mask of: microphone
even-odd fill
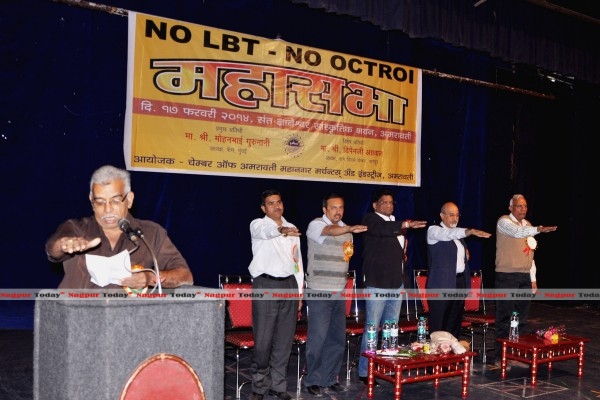
[[[134,231],[137,236],[141,238],[142,238],[142,240],[144,239],[144,235],[141,229],[141,228],[137,227]]]
[[[130,240],[136,244],[138,244],[138,241],[142,235],[141,234],[141,230],[138,229],[138,231],[134,230],[131,226],[129,221],[125,218],[121,218],[118,222],[118,225],[121,230],[126,234],[129,239]],[[140,234],[137,234],[139,230]]]
[[[128,237],[134,243],[139,246],[138,240],[139,242],[140,238],[149,251],[152,257],[154,266],[154,270],[153,271],[156,277],[156,285],[152,291],[152,292],[156,289],[158,289],[158,293],[162,295],[162,286],[160,280],[160,274],[157,260],[155,255],[152,249],[146,241],[144,235],[140,227],[134,229],[126,218],[121,218],[118,222],[119,227]]]

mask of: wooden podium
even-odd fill
[[[190,365],[198,376],[207,399],[224,399],[224,299],[203,299],[198,295],[193,299],[170,296],[179,291],[187,293],[201,292],[207,288],[187,287],[180,289],[164,290],[165,298],[154,299],[148,298],[105,299],[101,297],[95,299],[67,298],[69,292],[86,293],[93,291],[66,291],[50,290],[39,292],[46,294],[62,294],[59,299],[37,298],[35,306],[34,335],[34,400],[78,399],[99,400],[116,400],[139,364],[159,353],[167,353],[180,357]]]

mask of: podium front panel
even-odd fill
[[[224,399],[224,300],[139,299],[132,298],[116,300],[37,300],[35,305],[34,338],[34,400],[80,399],[89,400],[117,400],[129,377],[141,362],[158,353],[167,353],[179,356],[192,366],[199,377],[207,399]]]

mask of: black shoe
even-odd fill
[[[335,384],[328,386],[327,389],[334,392],[341,392],[345,391],[345,388],[339,383],[335,383]]]
[[[366,385],[368,385],[368,377],[359,377],[360,382],[361,381]],[[379,386],[379,382],[376,380],[374,380],[374,386]]]
[[[268,393],[270,396],[274,396],[279,398],[283,400],[292,400],[293,397],[287,392],[278,392],[274,390],[270,389]]]
[[[249,400],[263,400],[264,395],[262,394],[256,393],[254,392],[250,395]]]
[[[319,386],[317,385],[312,385],[307,387],[306,388],[307,392],[312,395],[315,396],[321,396],[321,391]]]

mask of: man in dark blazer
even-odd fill
[[[433,225],[428,228],[427,238],[428,271],[427,290],[456,290],[460,292],[470,289],[470,274],[468,266],[468,250],[464,238],[471,235],[485,238],[489,238],[492,234],[472,228],[461,228],[457,226],[460,216],[458,206],[454,203],[448,202],[443,204],[440,213],[441,221],[439,225]],[[464,309],[464,298],[460,297],[439,297],[428,300],[429,310],[429,332],[442,331],[449,332],[457,338],[460,338],[461,325]]]
[[[416,221],[410,220],[396,221],[394,214],[394,199],[391,190],[383,189],[374,193],[372,199],[373,212],[368,213],[363,217],[362,224],[367,226],[367,230],[363,234],[362,264],[365,293],[371,294],[366,303],[366,324],[373,324],[377,328],[384,320],[398,320],[402,303],[401,290],[404,286],[404,251],[406,231],[410,228],[422,228],[426,226],[426,221]],[[367,373],[368,359],[360,356],[358,372],[360,380],[367,384]],[[361,346],[361,353],[367,350],[367,335],[363,335]],[[365,333],[368,328],[365,324]]]

